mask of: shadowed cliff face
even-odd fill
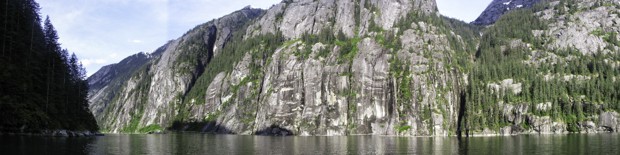
[[[476,20],[472,22],[473,23],[471,24],[484,26],[493,24],[494,23],[503,15],[508,12],[512,10],[532,7],[535,4],[541,0],[493,0],[490,5],[486,8]]]
[[[101,118],[99,117],[105,109],[107,105],[114,98],[116,94],[108,92],[111,90],[116,90],[123,86],[124,82],[130,78],[134,72],[138,70],[149,61],[152,55],[144,53],[139,53],[128,57],[124,59],[120,62],[116,64],[108,65],[103,67],[98,71],[87,79],[89,86],[89,97],[90,101],[89,107],[92,112],[97,120],[100,121]],[[95,98],[97,100],[91,100]]]
[[[243,28],[246,23],[262,14],[264,10],[246,8],[226,16],[201,25],[187,32],[183,37],[171,41],[154,52],[150,55],[139,54],[128,58],[119,63],[104,67],[88,79],[91,86],[90,94],[91,108],[98,119],[99,125],[112,132],[133,132],[152,124],[159,124],[163,127],[170,125],[175,116],[175,103],[193,86],[195,81],[204,70],[205,65],[220,53],[221,49],[232,36],[233,32]]]

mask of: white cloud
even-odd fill
[[[130,40],[130,42],[135,43],[142,43],[143,41],[142,40],[134,39],[135,40]]]
[[[442,15],[462,20],[466,22],[470,22],[476,19],[484,10],[490,4],[492,0],[437,0],[438,9]]]
[[[109,55],[109,58],[116,59],[114,58],[118,58],[118,54],[117,53],[113,53]]]
[[[82,59],[80,62],[82,63],[84,67],[88,67],[92,65],[100,65],[108,63],[106,59]]]

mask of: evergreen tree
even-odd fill
[[[40,7],[34,0],[10,0],[0,3],[1,14],[0,41],[2,53],[0,57],[0,119],[0,131],[16,132],[20,129],[24,129],[29,132],[35,132],[46,129],[93,130],[98,130],[95,120],[88,107],[87,93],[88,89],[85,79],[85,71],[74,54],[68,59],[68,50],[62,50],[58,41],[59,37],[48,16],[41,26],[41,19],[38,12]]]

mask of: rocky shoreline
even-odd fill
[[[103,136],[105,135],[97,131],[80,131],[60,130],[40,130],[42,131],[27,132],[29,131],[23,132],[16,132],[10,131],[6,132],[4,131],[0,131],[0,136],[3,135],[15,135],[34,136],[38,136],[59,137],[90,137],[99,136]]]
[[[618,132],[599,130],[588,131],[574,132],[563,131],[561,132],[538,132],[534,130],[530,130],[521,132],[506,132],[505,128],[509,128],[511,127],[509,127],[502,128],[500,132],[497,132],[487,129],[481,132],[478,132],[467,135],[463,135],[463,137],[500,137],[509,136],[530,135],[557,135],[578,134],[595,134],[616,133]]]

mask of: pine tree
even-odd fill
[[[0,118],[4,118],[0,122],[2,129],[13,133],[15,128],[26,128],[28,132],[46,129],[97,130],[97,126],[93,116],[88,109],[87,92],[88,88],[85,79],[85,71],[74,54],[69,61],[68,50],[62,50],[58,41],[58,35],[49,18],[44,21],[42,27],[38,4],[32,0],[9,0],[0,4],[0,12],[5,13],[0,16],[2,24],[0,28],[0,43],[2,47],[2,55],[0,55],[0,95]]]

